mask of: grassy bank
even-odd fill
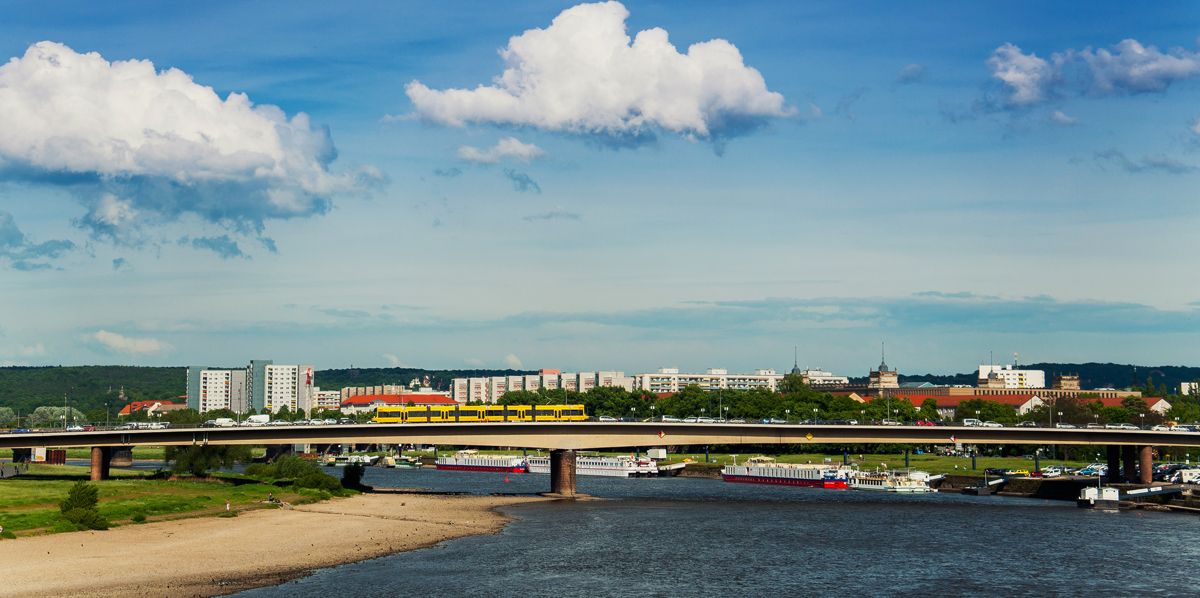
[[[151,479],[151,473],[114,469],[112,473],[113,479],[95,483],[99,492],[98,512],[116,525],[130,524],[136,516],[151,521],[187,517],[224,514],[227,500],[232,511],[275,507],[262,501],[271,493],[280,500],[292,503],[318,501],[330,496],[328,492],[273,485],[262,480],[229,474],[216,474],[215,478],[204,480],[181,480]],[[50,531],[62,517],[58,503],[77,481],[90,479],[88,467],[32,465],[28,473],[0,481],[0,523],[6,531],[28,534]]]

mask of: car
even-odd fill
[[[747,423],[746,419],[740,418],[736,418],[728,420],[728,423],[743,424]]]
[[[1003,468],[999,468],[991,467],[984,470],[985,475],[1004,475],[1007,470]]]
[[[336,425],[338,422],[338,420],[331,418],[327,418],[320,422],[324,425]]]
[[[904,422],[894,419],[884,419],[879,421],[878,425],[891,426],[902,426]]]
[[[941,423],[930,420],[918,420],[914,422],[914,426],[936,426]]]
[[[1104,426],[1094,423],[1090,423],[1086,425],[1086,429],[1104,429]]]
[[[780,418],[772,418],[770,417],[763,420],[762,419],[762,423],[767,424],[785,424],[789,422],[786,419]]]
[[[1171,429],[1167,426],[1163,425],[1156,425],[1149,428],[1153,431],[1168,431]]]
[[[337,421],[338,424],[353,424],[357,423],[356,420],[349,418],[339,418]]]
[[[81,432],[85,430],[82,426],[74,425],[66,428],[67,433],[68,432]]]
[[[697,423],[715,423],[715,419],[708,417],[698,417],[697,419]]]
[[[1015,427],[1041,427],[1041,423],[1031,420],[1022,421],[1017,423]]]
[[[1006,469],[1006,475],[1015,476],[1030,476],[1029,470],[1025,469]]]
[[[1172,425],[1168,430],[1175,432],[1188,432],[1192,430],[1186,426],[1178,425]]]
[[[676,416],[670,415],[663,415],[660,421],[664,423],[680,423],[681,419]]]
[[[618,421],[617,418],[610,416],[599,416],[598,421],[603,422],[614,422]]]
[[[1124,423],[1119,425],[1119,429],[1126,430],[1141,430],[1138,426],[1128,423]]]
[[[138,424],[130,422],[121,425],[116,428],[118,430],[134,430],[138,429]],[[206,425],[213,421],[211,419],[210,422],[206,422],[206,424],[204,427],[217,427],[215,423],[211,426]]]
[[[982,427],[995,428],[999,428],[1004,427],[1003,424],[993,421],[988,421],[983,422]]]
[[[982,422],[978,419],[972,418],[967,418],[963,420],[962,425],[968,427],[974,427],[981,426]]]
[[[1041,469],[1041,473],[1043,477],[1057,477],[1063,475],[1064,471],[1062,467],[1060,466],[1051,465]]]
[[[1104,429],[1121,429],[1122,424],[1110,423],[1104,425]]]
[[[1076,426],[1072,424],[1064,422],[1059,422],[1055,424],[1055,428],[1064,429],[1076,429]]]
[[[698,417],[689,417],[682,420],[683,423],[698,423]]]

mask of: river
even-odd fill
[[[600,501],[559,501],[511,507],[506,512],[519,518],[498,535],[462,538],[431,548],[318,571],[313,575],[277,586],[238,593],[242,598],[293,597],[483,597],[560,598],[564,596],[627,597],[917,596],[936,595],[1055,596],[1108,595],[1197,596],[1200,592],[1200,575],[1196,571],[1200,517],[1156,512],[1104,512],[1079,509],[1071,503],[1012,498],[935,494],[911,496],[728,483],[692,478],[626,479],[580,477],[577,491],[608,499]],[[369,469],[363,482],[380,487],[423,488],[444,491],[532,493],[549,490],[548,475]]]

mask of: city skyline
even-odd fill
[[[1200,19],[1182,3],[964,6],[821,5],[527,2],[508,5],[403,6],[367,2],[350,8],[308,3],[143,8],[137,2],[99,7],[78,3],[11,9],[0,44],[0,125],[0,303],[0,365],[242,363],[266,354],[281,363],[384,367],[652,371],[657,367],[790,370],[796,345],[799,365],[861,377],[887,342],[888,363],[906,373],[963,374],[989,358],[1021,353],[1021,362],[1099,362],[1194,365],[1200,286],[1191,276],[1200,142]]]

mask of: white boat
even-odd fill
[[[655,461],[647,457],[622,456],[614,457],[577,455],[576,460],[576,476],[630,477],[658,477],[659,469]],[[529,473],[549,474],[551,469],[550,456],[529,456],[527,460]]]
[[[768,484],[835,489],[848,489],[848,477],[853,470],[843,466],[828,464],[805,464],[777,463],[772,457],[751,457],[742,465],[727,465],[721,470],[723,480],[728,482]]]
[[[848,478],[847,487],[855,490],[900,493],[922,493],[937,492],[928,485],[931,477],[929,472],[909,470],[884,470],[870,471],[852,470]]]
[[[438,457],[436,461],[436,469],[441,470],[522,473],[527,469],[526,459],[521,456],[503,456],[479,455],[473,450],[464,450],[457,453],[453,456]]]
[[[325,465],[328,466],[343,467],[349,464],[360,464],[366,466],[374,465],[380,456],[364,455],[338,455],[338,456],[327,458]]]

